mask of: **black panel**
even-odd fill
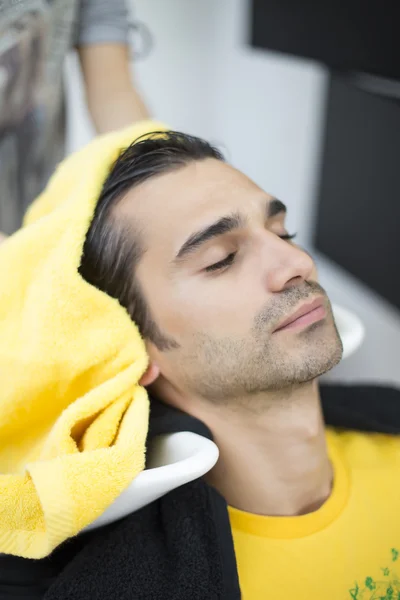
[[[348,0],[340,2],[333,0],[252,0],[252,44],[257,47],[274,50],[316,60],[334,68],[345,70],[357,70],[400,80],[400,0]]]
[[[331,78],[327,109],[321,178],[319,193],[317,226],[315,240],[315,247],[364,282],[400,309],[400,103],[358,89],[337,75]]]

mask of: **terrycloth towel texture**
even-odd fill
[[[31,558],[45,557],[63,541],[76,534],[102,514],[145,466],[145,442],[148,429],[148,400],[146,391],[137,384],[147,365],[145,347],[136,327],[118,302],[86,283],[78,273],[84,241],[102,186],[112,164],[121,150],[143,134],[166,129],[162,124],[148,121],[97,139],[62,163],[27,215],[25,227],[0,246],[0,552]]]

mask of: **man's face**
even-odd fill
[[[149,180],[131,191],[120,206],[121,217],[139,226],[146,249],[136,273],[153,318],[162,332],[176,343],[172,349],[162,351],[148,343],[150,356],[159,366],[164,377],[184,394],[196,394],[213,401],[225,401],[267,391],[277,390],[313,379],[340,361],[342,349],[326,294],[316,282],[316,273],[311,257],[291,242],[280,238],[287,235],[283,206],[234,168],[214,159],[207,159]],[[305,309],[309,313],[285,328],[276,329],[299,309]],[[322,305],[311,313],[309,304],[316,300]]]

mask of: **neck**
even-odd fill
[[[332,471],[327,452],[324,425],[317,383],[311,382],[283,395],[272,394],[255,401],[259,411],[251,412],[244,406],[255,405],[254,399],[247,399],[247,403],[235,404],[235,409],[207,405],[196,402],[196,409],[190,412],[208,425],[220,450],[219,461],[208,477],[210,483],[223,495],[230,506],[255,514],[275,516],[282,515],[292,516],[309,513],[318,509],[330,495],[332,482]]]

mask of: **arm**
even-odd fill
[[[149,118],[149,113],[132,79],[129,56],[129,16],[126,0],[79,0],[79,6],[75,43],[79,56],[83,74],[88,107],[94,124],[98,133],[104,133],[130,124],[136,121]]]
[[[78,51],[82,69],[88,106],[93,122],[98,133],[104,133],[130,124],[136,121],[149,118],[149,113],[140,95],[132,81],[130,69],[128,47],[122,43],[100,43],[79,47]]]

